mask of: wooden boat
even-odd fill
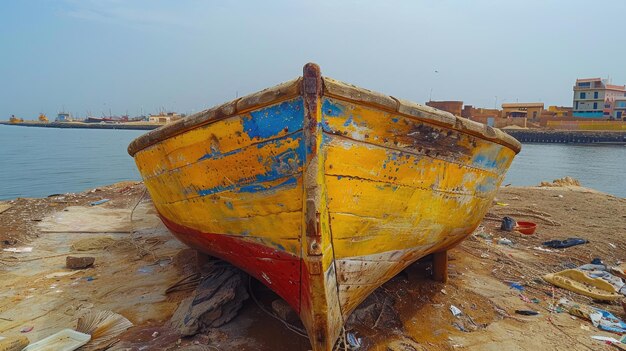
[[[373,92],[321,76],[318,65],[306,64],[302,77],[193,115],[145,134],[132,142],[129,148],[163,222],[182,242],[234,264],[265,284],[288,302],[300,316],[307,331],[314,351],[331,350],[348,316],[372,291],[419,258],[434,253],[435,275],[445,280],[446,251],[460,242],[478,226],[520,145],[515,139],[496,129],[438,110]]]

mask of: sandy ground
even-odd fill
[[[587,263],[597,256],[609,265],[626,260],[626,200],[579,187],[502,188],[481,227],[450,254],[448,284],[428,280],[429,262],[417,263],[381,287],[361,305],[347,323],[346,329],[362,339],[362,350],[610,350],[615,348],[590,339],[592,335],[617,336],[597,330],[588,322],[563,313],[551,312],[549,306],[562,297],[600,307],[626,319],[623,309],[616,303],[598,304],[585,297],[552,286],[541,279],[544,274]],[[157,218],[141,183],[121,183],[79,194],[64,194],[42,199],[21,199],[0,203],[0,248],[33,247],[32,252],[20,253],[0,252],[0,336],[18,335],[24,327],[34,327],[27,335],[33,343],[63,328],[74,328],[81,313],[96,310],[112,310],[130,319],[136,325],[122,336],[122,341],[113,349],[148,350],[309,350],[308,340],[292,332],[248,299],[236,319],[222,327],[191,338],[181,338],[167,331],[164,326],[182,299],[189,295],[189,291],[166,294],[165,290],[177,280],[197,270],[197,256],[170,235]],[[500,219],[506,215],[538,223],[538,231],[531,236],[499,231]],[[590,240],[589,244],[548,252],[537,250],[543,241],[575,236]],[[96,257],[95,267],[73,271],[64,268],[65,258],[69,253]],[[254,287],[261,304],[268,308],[275,296],[257,283]],[[75,251],[88,239],[104,239],[106,248],[94,246],[88,251]],[[538,316],[521,316],[514,313],[515,309],[531,309],[541,312]],[[454,317],[450,311],[450,304],[463,310],[464,316]],[[524,285],[524,292],[509,288],[510,281]],[[515,242],[512,246],[498,245],[500,236]],[[105,198],[111,200],[95,207],[88,203]],[[538,303],[523,302],[527,298]]]

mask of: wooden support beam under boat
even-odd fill
[[[448,279],[448,256],[447,251],[436,252],[432,256],[432,276],[433,280],[444,283],[446,283]]]

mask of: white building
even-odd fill
[[[573,117],[600,118],[615,118],[613,111],[613,103],[616,98],[621,98],[626,97],[626,86],[621,86],[608,84],[608,80],[599,78],[588,78],[584,79],[577,79],[574,87],[573,106]]]

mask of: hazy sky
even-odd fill
[[[572,105],[572,85],[577,77],[610,77],[615,84],[626,84],[626,46],[624,42],[626,1],[472,0],[350,1],[221,1],[24,0],[0,2],[0,121],[13,114],[34,120],[40,111],[52,116],[61,109],[84,116],[88,110],[97,117],[110,110],[115,114],[155,113],[159,108],[189,113],[212,106],[298,76],[305,62],[317,62],[325,75],[394,96],[422,103],[428,100],[432,90],[432,100],[462,100],[467,104],[492,108],[495,102],[542,101],[549,105]]]

